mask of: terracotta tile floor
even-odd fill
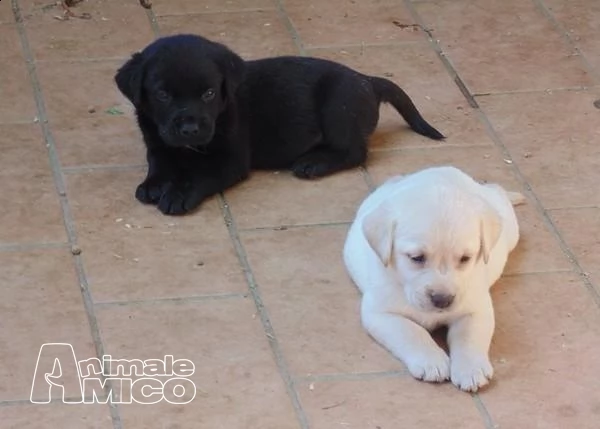
[[[400,429],[413,428],[599,429],[600,420],[600,101],[600,41],[600,8],[597,0],[219,0],[155,0],[151,12],[141,8],[136,0],[85,0],[72,10],[91,19],[59,20],[62,10],[51,0],[7,0],[0,2],[0,180],[0,428]],[[144,151],[130,108],[113,83],[114,71],[129,55],[157,36],[185,31],[200,33],[227,43],[246,58],[292,53],[332,58],[367,72],[387,76],[405,87],[425,116],[449,138],[440,144],[410,133],[396,113],[385,106],[366,169],[345,172],[321,181],[301,182],[285,172],[255,173],[249,181],[207,202],[196,215],[170,219],[135,201],[133,191],[145,174]],[[347,226],[362,198],[389,176],[444,162],[459,166],[479,179],[496,181],[527,194],[528,204],[517,209],[523,237],[494,293],[498,325],[491,352],[497,375],[490,386],[476,395],[463,394],[450,385],[429,385],[412,380],[402,366],[362,331],[358,313],[359,297],[340,260]],[[48,384],[31,391],[38,354],[43,343],[71,343],[79,361],[106,354],[123,359],[152,359],[168,355],[193,361],[196,396],[191,404],[62,404],[62,390],[52,387],[50,405],[30,403],[48,396]],[[71,392],[77,376],[63,367],[65,391]],[[40,370],[53,368],[50,360]]]

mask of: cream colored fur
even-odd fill
[[[495,327],[495,321],[490,289],[502,274],[509,254],[519,241],[519,227],[513,206],[526,201],[520,193],[506,191],[497,184],[480,184],[455,167],[433,167],[405,176],[394,177],[383,184],[363,201],[349,231],[344,249],[344,260],[349,274],[362,293],[361,316],[363,325],[371,336],[405,364],[413,376],[426,381],[439,382],[449,379],[459,388],[466,391],[476,391],[492,378],[493,370],[489,357],[489,349]],[[442,325],[448,325],[449,355],[432,340],[430,331]],[[454,301],[446,308],[437,308],[433,297]]]

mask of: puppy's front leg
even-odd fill
[[[373,308],[369,303],[369,297],[365,296],[363,300],[362,309],[362,321],[365,328],[371,336],[405,364],[412,375],[418,379],[430,382],[442,382],[448,379],[450,375],[450,362],[446,353],[435,342],[427,330],[410,320],[397,314],[380,312]]]
[[[488,384],[493,375],[493,368],[489,359],[489,350],[495,326],[494,313],[491,298],[488,294],[486,299],[475,312],[459,319],[451,324],[448,331],[448,342],[450,350],[451,372],[451,381],[461,390],[473,392]]]
[[[136,189],[135,197],[141,202],[147,204],[157,204],[162,196],[172,184],[176,176],[176,168],[173,166],[174,162],[169,155],[168,151],[157,148],[147,148],[147,155],[148,171],[145,179]]]
[[[208,158],[198,163],[197,168],[190,172],[190,176],[168,188],[161,198],[158,204],[158,209],[165,214],[174,215],[180,215],[185,214],[195,209],[206,199],[220,192],[224,191],[235,184],[247,178],[249,174],[249,166],[242,158],[232,156],[220,158]]]
[[[177,161],[173,150],[166,147],[160,136],[155,124],[147,117],[143,114],[138,114],[138,123],[142,132],[144,141],[146,148],[146,158],[148,166],[147,174],[145,179],[136,189],[135,197],[141,202],[147,204],[157,204],[161,197],[172,184],[177,176]]]

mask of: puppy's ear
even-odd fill
[[[389,211],[384,207],[379,207],[363,219],[362,230],[370,246],[380,259],[386,268],[390,264],[393,250],[393,238],[395,227],[395,222],[393,221]]]
[[[485,204],[480,220],[480,248],[478,256],[478,260],[482,258],[485,264],[489,263],[489,258],[491,251],[496,244],[500,236],[502,226],[502,222],[500,216],[492,207],[487,204]]]
[[[221,51],[219,56],[216,58],[216,62],[223,76],[223,86],[222,91],[225,96],[226,101],[234,98],[237,89],[245,77],[245,63],[243,59],[229,49],[224,47]]]
[[[141,53],[135,53],[117,72],[114,79],[118,88],[125,97],[126,97],[137,107],[141,101],[142,89],[144,58]]]

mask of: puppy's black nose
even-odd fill
[[[452,295],[442,294],[438,294],[435,293],[431,294],[431,300],[434,306],[437,308],[443,309],[449,307],[453,302],[455,297]]]
[[[180,130],[181,135],[185,137],[191,137],[198,136],[200,131],[198,123],[189,121],[187,121],[181,125]]]

